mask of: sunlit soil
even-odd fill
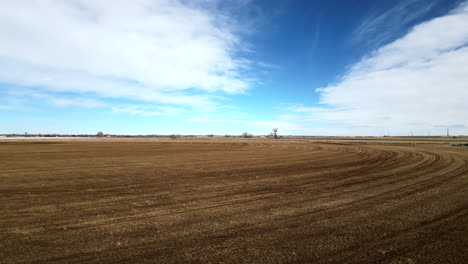
[[[273,140],[110,140],[0,141],[0,263],[36,262],[41,263],[146,263],[189,262],[263,263],[276,262],[333,263],[465,263],[468,258],[468,148],[455,148],[448,145],[412,144],[383,144],[371,141],[352,144]]]

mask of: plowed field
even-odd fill
[[[282,263],[287,262],[320,263],[468,263],[468,148],[428,145],[357,144],[271,141],[187,141],[183,140],[165,141],[99,140],[95,141],[60,141],[0,142],[0,263],[142,263],[193,263]]]

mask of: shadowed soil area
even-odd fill
[[[433,145],[349,144],[271,140],[259,141],[174,140],[146,141],[124,140],[102,140],[92,141],[52,141],[0,142],[0,263],[210,263],[448,263],[466,263],[468,258],[468,149]]]

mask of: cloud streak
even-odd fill
[[[366,18],[353,33],[353,41],[356,43],[364,43],[368,45],[379,45],[398,36],[402,29],[408,26],[427,13],[437,4],[438,0],[433,0],[429,1],[425,0],[403,0],[384,12],[379,13],[375,13]]]
[[[112,111],[115,113],[124,113],[132,115],[145,116],[143,117],[162,116],[172,116],[176,115],[182,111],[180,108],[173,107],[169,106],[158,106],[150,105],[152,106],[144,105],[124,105],[126,106],[112,107]]]

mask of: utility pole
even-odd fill
[[[447,128],[447,137],[449,137],[449,128]]]

